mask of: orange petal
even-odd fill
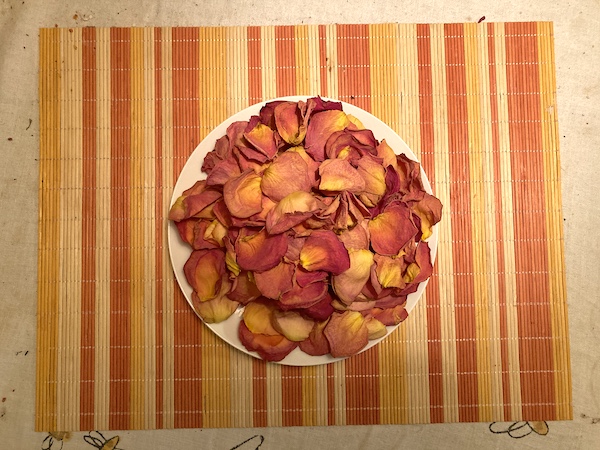
[[[281,334],[272,326],[272,317],[276,309],[275,303],[264,299],[258,299],[247,304],[245,307],[242,315],[243,321],[251,332],[268,335],[276,335]]]
[[[228,297],[243,304],[247,304],[255,300],[261,296],[261,292],[258,290],[251,272],[245,271],[240,271],[238,276],[233,279],[231,291],[229,292]]]
[[[293,284],[292,279],[295,268],[293,264],[284,262],[281,262],[273,268],[263,272],[256,272],[254,275],[256,285],[264,297],[278,300],[282,294],[292,289]]]
[[[417,213],[421,220],[421,229],[422,235],[421,239],[424,240],[430,237],[432,233],[432,226],[439,222],[441,220],[442,210],[442,205],[439,199],[425,192],[423,199],[411,207]]]
[[[335,110],[328,110],[311,115],[306,135],[305,144],[306,152],[310,155],[317,161],[323,161],[325,158],[325,152],[324,148],[328,138],[336,131],[340,131],[347,127],[349,123],[347,116],[343,111]]]
[[[305,269],[310,271],[321,270],[329,272],[335,275],[339,274],[346,270],[350,267],[350,260],[346,249],[334,232],[325,230],[317,230],[312,232],[306,241],[300,253],[300,263]]]
[[[217,190],[207,188],[205,179],[196,183],[193,187],[182,193],[182,195],[175,201],[170,210],[169,215],[169,219],[175,221],[180,221],[199,214],[201,211],[221,198],[222,194]]]
[[[402,288],[406,285],[402,274],[405,268],[406,264],[402,258],[394,258],[387,256],[375,255],[376,271],[377,279],[383,288],[392,287]]]
[[[264,194],[276,202],[281,200],[288,195],[294,192],[299,191],[311,192],[312,184],[308,171],[308,166],[299,153],[287,151],[278,156],[270,166],[264,171],[261,183],[261,188]]]
[[[417,234],[418,230],[412,221],[408,207],[402,204],[394,204],[370,221],[368,226],[371,238],[371,244],[375,252],[384,255],[392,256],[397,254],[407,242]]]
[[[373,317],[369,317],[371,318],[366,319],[366,324],[368,332],[368,339],[370,340],[377,339],[383,337],[387,334],[387,329],[385,325],[377,319]]]
[[[298,145],[304,140],[306,133],[306,128],[304,125],[301,113],[296,102],[284,102],[277,105],[274,110],[274,117],[277,130],[281,137],[288,143],[292,145]]]
[[[316,304],[326,296],[328,291],[328,285],[324,282],[317,282],[309,284],[305,287],[300,287],[296,282],[291,289],[283,294],[279,302],[279,307],[283,310],[287,310],[301,308],[308,308]]]
[[[365,180],[353,166],[348,161],[340,159],[329,159],[320,164],[319,171],[321,178],[319,188],[322,191],[332,191],[337,192],[341,191],[360,192],[364,191],[365,187]]]
[[[222,277],[225,273],[225,252],[219,249],[212,249],[210,250],[199,250],[193,251],[188,260],[184,266],[184,272],[189,283],[197,293],[198,300],[202,302],[212,299],[216,297],[221,287]]]
[[[339,234],[338,239],[343,243],[347,250],[351,250],[368,249],[369,245],[368,222],[365,220],[363,220],[353,228],[344,230],[343,232]]]
[[[268,214],[266,220],[266,225],[267,231],[271,234],[281,233],[302,222],[313,215],[313,212],[317,211],[321,206],[315,197],[311,193],[300,191],[296,191],[283,198]]]
[[[272,129],[260,122],[259,116],[253,116],[250,120],[245,130],[244,135],[247,141],[251,143],[254,148],[265,155],[268,159],[272,159],[277,152],[277,147],[274,134]]]
[[[229,180],[224,186],[223,191],[223,196],[230,214],[239,218],[246,218],[262,211],[262,192],[260,186],[262,178],[252,171],[248,170],[237,177]]]
[[[265,229],[253,235],[248,235],[248,229],[241,229],[235,245],[237,258],[237,262],[242,269],[261,272],[273,268],[281,261],[287,250],[287,237],[283,234],[269,235]]]
[[[370,277],[371,271],[371,267],[373,264],[373,254],[368,250],[353,250],[349,252],[350,264],[350,268],[338,275],[332,276],[332,286],[336,294],[344,303],[349,304],[353,302],[362,290],[365,284]]]
[[[307,339],[312,329],[315,322],[311,319],[306,318],[297,312],[293,311],[285,311],[275,310],[272,315],[271,321],[274,328],[288,339],[295,342],[299,342]]]
[[[313,356],[318,356],[328,354],[330,351],[329,343],[323,333],[324,329],[328,322],[327,320],[320,322],[315,322],[313,327],[307,339],[299,343],[299,346],[302,351]]]
[[[250,351],[256,351],[263,360],[276,362],[283,360],[290,352],[296,348],[298,344],[289,340],[282,335],[270,336],[262,334],[253,333],[248,329],[243,321],[241,321],[238,330],[238,335],[243,345]]]
[[[207,323],[218,323],[223,321],[230,317],[240,304],[238,302],[230,300],[227,295],[231,287],[231,282],[228,280],[227,275],[224,275],[222,280],[220,292],[216,297],[210,300],[202,302],[198,297],[196,292],[193,293],[192,298],[192,303],[195,310],[202,319]]]
[[[368,343],[368,330],[363,316],[360,312],[352,311],[344,311],[346,312],[333,314],[324,330],[324,333],[330,345],[332,357],[346,357],[354,355],[363,349]]]
[[[390,164],[397,172],[397,164],[396,155],[394,151],[387,143],[384,138],[377,147],[377,156],[383,159],[383,167],[387,168]]]

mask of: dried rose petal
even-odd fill
[[[193,218],[188,218],[175,223],[179,234],[182,240],[188,244],[193,247],[194,239],[194,228],[199,219]]]
[[[227,158],[227,159],[217,162],[212,169],[207,177],[206,182],[207,186],[213,186],[224,185],[228,181],[233,178],[235,178],[241,174],[240,168],[238,162],[233,158]]]
[[[267,361],[277,362],[283,360],[290,352],[296,348],[298,344],[289,340],[282,335],[269,336],[262,334],[252,333],[242,320],[239,326],[238,331],[238,335],[242,343],[248,350],[257,352],[261,358]]]
[[[248,229],[242,229],[235,243],[235,247],[237,258],[237,262],[242,269],[261,272],[273,268],[281,261],[287,250],[287,238],[284,234],[270,235],[264,229],[255,234],[249,234]]]
[[[383,288],[392,287],[403,288],[406,284],[403,278],[403,273],[406,268],[406,263],[403,258],[397,258],[376,254],[374,259],[376,264],[376,275],[379,282]]]
[[[272,164],[264,171],[261,183],[261,188],[264,194],[276,202],[281,200],[288,195],[298,191],[310,192],[313,184],[309,175],[307,164],[298,152],[285,152],[276,158]]]
[[[283,139],[283,140],[292,145],[299,145],[304,139],[306,134],[306,130],[300,110],[296,102],[283,102],[275,107],[274,114],[275,122],[278,133]]]
[[[300,253],[300,264],[308,271],[323,270],[331,273],[337,275],[350,268],[350,260],[348,252],[342,243],[332,231],[320,230],[312,232],[306,241]]]
[[[417,213],[421,220],[421,229],[422,235],[421,239],[424,240],[430,237],[432,233],[432,226],[439,222],[441,219],[442,209],[442,205],[439,199],[427,193],[425,193],[422,199],[411,208]]]
[[[225,275],[222,280],[220,292],[215,298],[207,301],[200,301],[200,300],[196,292],[193,292],[192,297],[192,303],[193,307],[200,317],[207,323],[219,323],[229,318],[240,304],[238,302],[230,300],[227,296],[231,286],[231,284]]]
[[[288,195],[279,202],[268,214],[266,220],[266,225],[267,231],[271,234],[276,234],[284,232],[297,225],[312,216],[314,212],[320,208],[320,204],[314,196],[307,192],[297,191]]]
[[[329,318],[334,311],[332,304],[332,298],[328,291],[326,295],[320,300],[318,302],[307,308],[302,309],[302,312],[307,316],[315,320],[319,321],[323,321]]]
[[[386,173],[381,163],[370,156],[364,156],[357,161],[357,171],[362,176],[365,181],[365,187],[360,197],[363,203],[368,207],[373,207],[379,202],[385,193],[386,189],[386,183],[385,181]]]
[[[396,255],[402,248],[419,231],[412,221],[410,211],[406,205],[402,204],[393,204],[384,211],[369,222],[369,230],[373,249],[379,254],[391,256]]]
[[[369,249],[369,242],[368,225],[366,220],[364,220],[352,228],[344,230],[343,232],[339,234],[338,239],[343,243],[347,250]]]
[[[260,122],[260,118],[257,116],[253,116],[250,120],[244,132],[244,136],[249,143],[251,143],[254,148],[263,154],[269,159],[273,158],[277,152],[277,146],[273,130],[269,127]]]
[[[338,192],[342,191],[357,192],[363,192],[365,188],[365,180],[360,174],[348,161],[340,159],[329,159],[321,163],[319,169],[319,173],[321,178],[319,188],[322,191],[329,191]]]
[[[374,317],[366,318],[366,324],[368,332],[368,339],[371,340],[381,338],[387,334],[387,329],[385,325],[380,321]]]
[[[339,110],[328,110],[311,115],[305,139],[305,151],[317,161],[323,161],[325,158],[325,145],[328,139],[334,132],[342,130],[348,126],[349,120],[344,112]]]
[[[219,191],[213,189],[207,188],[205,179],[198,182],[191,188],[184,192],[175,202],[172,206],[169,213],[169,219],[175,221],[180,221],[196,215],[223,196]]]
[[[330,345],[331,355],[337,358],[351,356],[357,353],[365,347],[368,343],[368,330],[363,316],[360,312],[352,311],[346,311],[342,313],[333,313],[325,328],[324,333]]]
[[[235,300],[242,304],[247,304],[254,301],[261,296],[261,292],[258,289],[251,272],[245,271],[240,271],[238,276],[235,277],[233,281],[231,290],[228,295],[231,300]]]
[[[263,272],[256,272],[254,275],[256,285],[263,296],[273,299],[278,300],[282,294],[292,289],[293,285],[292,279],[295,269],[293,264],[281,261],[277,266]]]
[[[388,144],[384,138],[377,147],[377,156],[383,159],[383,167],[386,168],[391,165],[397,172],[397,162],[396,155],[392,148]]]
[[[329,288],[325,282],[316,282],[310,284],[305,287],[301,287],[295,282],[292,289],[282,294],[279,303],[280,310],[288,310],[302,308],[308,308],[316,304],[326,296]]]
[[[272,318],[276,308],[274,303],[265,299],[258,299],[247,304],[242,314],[242,320],[251,332],[266,335],[276,335],[281,334],[272,326]]]
[[[329,343],[323,332],[326,325],[329,321],[325,320],[320,322],[315,322],[313,327],[309,334],[308,338],[301,342],[300,342],[299,346],[302,351],[313,356],[319,356],[327,354],[330,352],[330,348]]]
[[[399,324],[403,321],[408,317],[408,313],[402,304],[391,308],[382,309],[378,308],[374,308],[370,313],[374,318],[378,320],[382,323],[387,326],[391,326]]]
[[[297,312],[293,311],[284,311],[276,310],[272,312],[271,322],[274,328],[288,339],[295,342],[299,342],[307,339],[315,323],[312,319],[305,318]]]
[[[212,249],[210,250],[197,250],[193,251],[184,267],[184,271],[186,278],[191,286],[196,291],[199,301],[203,302],[212,299],[216,297],[221,287],[222,277],[225,273],[225,252],[219,249]]]
[[[247,170],[239,176],[228,181],[223,188],[223,195],[225,203],[231,215],[240,218],[246,218],[262,211],[262,192],[260,187],[261,177],[251,170]]]
[[[373,254],[368,250],[349,250],[350,268],[338,275],[332,276],[332,286],[339,299],[348,305],[353,302],[362,290],[365,284],[370,277],[371,271],[371,267],[373,264]]]

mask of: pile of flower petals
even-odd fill
[[[386,326],[398,324],[407,317],[405,301],[432,272],[430,249],[426,240],[441,217],[442,206],[439,200],[425,191],[422,184],[419,164],[403,155],[396,155],[384,140],[380,142],[356,118],[342,111],[342,104],[315,97],[304,102],[274,101],[263,106],[259,114],[248,121],[233,122],[205,159],[201,170],[208,175],[183,193],[171,207],[169,219],[175,221],[181,237],[193,250],[184,267],[185,276],[193,290],[192,301],[196,311],[208,324],[225,320],[241,305],[245,306],[238,333],[244,346],[269,361],[280,361],[297,347],[309,355],[350,356],[359,352],[372,340],[387,334]]]

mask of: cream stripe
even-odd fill
[[[165,222],[163,237],[163,306],[162,310],[163,316],[163,374],[163,428],[174,428],[174,276],[171,268],[168,247],[167,227]],[[163,98],[162,105],[162,124],[163,132],[162,136],[163,170],[162,177],[163,187],[163,207],[166,218],[174,185],[173,176],[173,99],[172,74],[173,69],[172,60],[172,29],[164,26],[161,30],[161,49],[162,65],[164,69],[161,81]]]
[[[335,24],[331,24],[325,26],[326,38],[326,57],[328,62],[327,79],[327,89],[328,97],[334,99],[338,99],[338,66],[337,43],[337,29]]]
[[[97,150],[96,173],[96,200],[97,210],[96,233],[96,284],[95,347],[94,420],[95,429],[103,430],[109,428],[109,419],[110,343],[110,216],[111,194],[110,186],[111,178],[111,153],[110,149],[111,135],[111,114],[110,95],[111,89],[110,66],[110,30],[106,28],[97,28],[96,33],[96,66],[97,100],[96,104],[97,128],[96,146]]]
[[[508,114],[506,69],[505,32],[503,23],[494,24],[496,63],[497,70],[496,75],[498,106],[498,127],[499,131],[501,179],[503,206],[504,211],[502,224],[505,260],[507,332],[508,336],[508,348],[511,407],[511,420],[518,420],[522,419],[520,372],[517,310],[516,306],[516,281],[515,268],[513,195],[511,182],[512,178],[511,170],[509,120]]]
[[[261,57],[262,79],[261,77],[263,99],[268,100],[276,97],[276,68],[275,45],[275,28],[272,26],[263,26],[261,29]]]
[[[341,361],[333,363],[334,385],[335,411],[335,425],[346,425],[346,384],[345,361]]]
[[[544,166],[546,225],[546,231],[548,238],[549,286],[551,302],[550,307],[553,341],[553,353],[555,377],[556,420],[572,419],[568,324],[566,303],[563,241],[562,220],[562,204],[560,188],[560,158],[558,142],[558,123],[555,100],[556,84],[554,72],[553,36],[552,23],[541,21],[538,25],[538,44],[541,111]]]
[[[313,96],[321,93],[321,76],[319,38],[319,30],[318,25],[308,25],[307,29],[308,47],[308,75],[309,77],[308,90],[307,94]]]
[[[316,379],[315,387],[316,393],[316,406],[317,410],[316,415],[316,426],[326,426],[328,421],[327,385],[327,365],[321,365],[316,367],[315,373]]]
[[[59,288],[59,346],[58,407],[57,428],[63,430],[79,430],[80,397],[79,393],[80,381],[81,294],[82,217],[82,158],[82,46],[81,29],[61,29],[60,35],[62,60],[61,65],[61,91],[62,95],[61,146],[62,153],[61,164],[61,201],[60,236],[61,272]]]
[[[146,242],[143,232],[143,213],[144,179],[143,156],[145,143],[143,129],[145,117],[143,97],[144,92],[143,77],[144,68],[143,49],[143,28],[131,28],[130,68],[131,95],[130,112],[131,123],[130,138],[131,153],[130,164],[130,212],[131,223],[130,246],[130,263],[131,279],[130,292],[131,360],[130,364],[131,376],[130,398],[131,402],[130,411],[130,425],[133,430],[143,428],[145,403],[144,393],[145,387],[144,372],[145,372],[143,323],[144,313],[144,246]]]
[[[477,26],[476,35],[478,55],[478,67],[487,68],[481,75],[478,81],[481,91],[479,113],[481,117],[482,135],[481,147],[483,151],[483,174],[482,223],[484,234],[483,260],[478,264],[487,264],[486,273],[490,274],[483,292],[489,305],[488,318],[489,327],[486,336],[480,336],[479,339],[489,337],[489,344],[490,396],[487,402],[490,406],[491,417],[480,418],[480,420],[503,420],[503,400],[502,369],[500,341],[500,315],[498,297],[498,265],[495,204],[494,197],[495,182],[493,167],[493,145],[489,71],[489,62],[487,24]]]
[[[156,244],[154,240],[156,187],[155,182],[155,153],[156,149],[155,130],[156,125],[155,108],[156,95],[155,84],[155,61],[154,28],[143,28],[144,88],[143,95],[145,112],[143,124],[144,133],[143,137],[144,145],[143,173],[144,185],[144,209],[143,213],[144,221],[144,302],[145,306],[143,314],[144,332],[144,403],[144,429],[156,429],[156,335],[155,331],[156,315],[156,296],[155,271],[156,261],[155,252]]]
[[[446,84],[444,34],[443,24],[432,24],[431,29],[431,50],[434,138],[436,144],[434,149],[435,163],[436,195],[444,206],[444,218],[439,225],[439,244],[436,264],[439,272],[440,310],[442,350],[444,418],[444,422],[455,422],[459,420],[458,409],[457,366],[455,320],[453,262],[450,192],[450,180],[448,154],[448,130],[446,125],[448,121]]]
[[[282,403],[282,385],[281,370],[282,366],[278,364],[266,364],[266,371],[267,411],[267,427],[282,426],[282,412],[283,408]]]
[[[472,258],[474,270],[473,277],[475,317],[475,322],[478,404],[479,421],[492,421],[491,378],[489,329],[490,299],[487,288],[489,268],[485,254],[488,239],[486,225],[490,227],[490,222],[486,222],[484,214],[484,172],[482,144],[484,139],[482,127],[482,82],[486,77],[482,72],[478,52],[477,30],[483,27],[474,23],[464,24],[464,40],[466,95],[467,104],[469,147],[470,196],[472,233]]]
[[[219,402],[228,405],[229,409],[229,422],[231,427],[253,427],[253,393],[252,382],[253,378],[252,365],[252,358],[240,351],[228,348],[228,344],[221,343],[219,347],[219,351],[228,352],[229,370],[227,373],[231,374],[228,386],[229,389],[227,401],[219,400]],[[217,379],[219,374],[215,374]]]

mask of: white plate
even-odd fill
[[[259,115],[260,109],[268,102],[264,102],[249,107],[235,114],[215,128],[198,146],[191,155],[185,165],[175,186],[171,204],[187,189],[197,181],[207,176],[200,169],[207,153],[213,150],[217,139],[226,134],[227,126],[236,121],[248,121],[252,115]],[[351,114],[358,118],[366,128],[371,130],[378,141],[385,139],[391,148],[398,154],[404,153],[409,158],[417,161],[416,156],[402,139],[386,124],[371,114],[353,105],[342,102],[344,112]],[[181,240],[174,222],[169,221],[168,228],[168,242],[171,259],[175,275],[180,287],[191,307],[192,288],[187,281],[183,269],[185,263],[191,253],[191,248]],[[205,324],[222,339],[234,347],[252,356],[260,358],[257,353],[248,351],[239,340],[238,333],[238,326],[243,310],[240,306],[228,320],[217,324]],[[310,366],[330,363],[344,358],[334,358],[330,355],[318,356],[311,356],[297,348],[278,363],[293,366]],[[406,310],[410,313],[424,292],[428,279],[420,284],[417,291],[408,296]],[[433,233],[427,240],[431,250],[432,263],[437,253],[438,235],[438,226],[433,226]],[[387,336],[371,341],[362,351],[372,347],[388,336],[398,326],[389,326]],[[292,96],[270,100],[306,101],[307,96]],[[421,170],[422,181],[426,191],[431,194],[431,186],[422,168]]]

